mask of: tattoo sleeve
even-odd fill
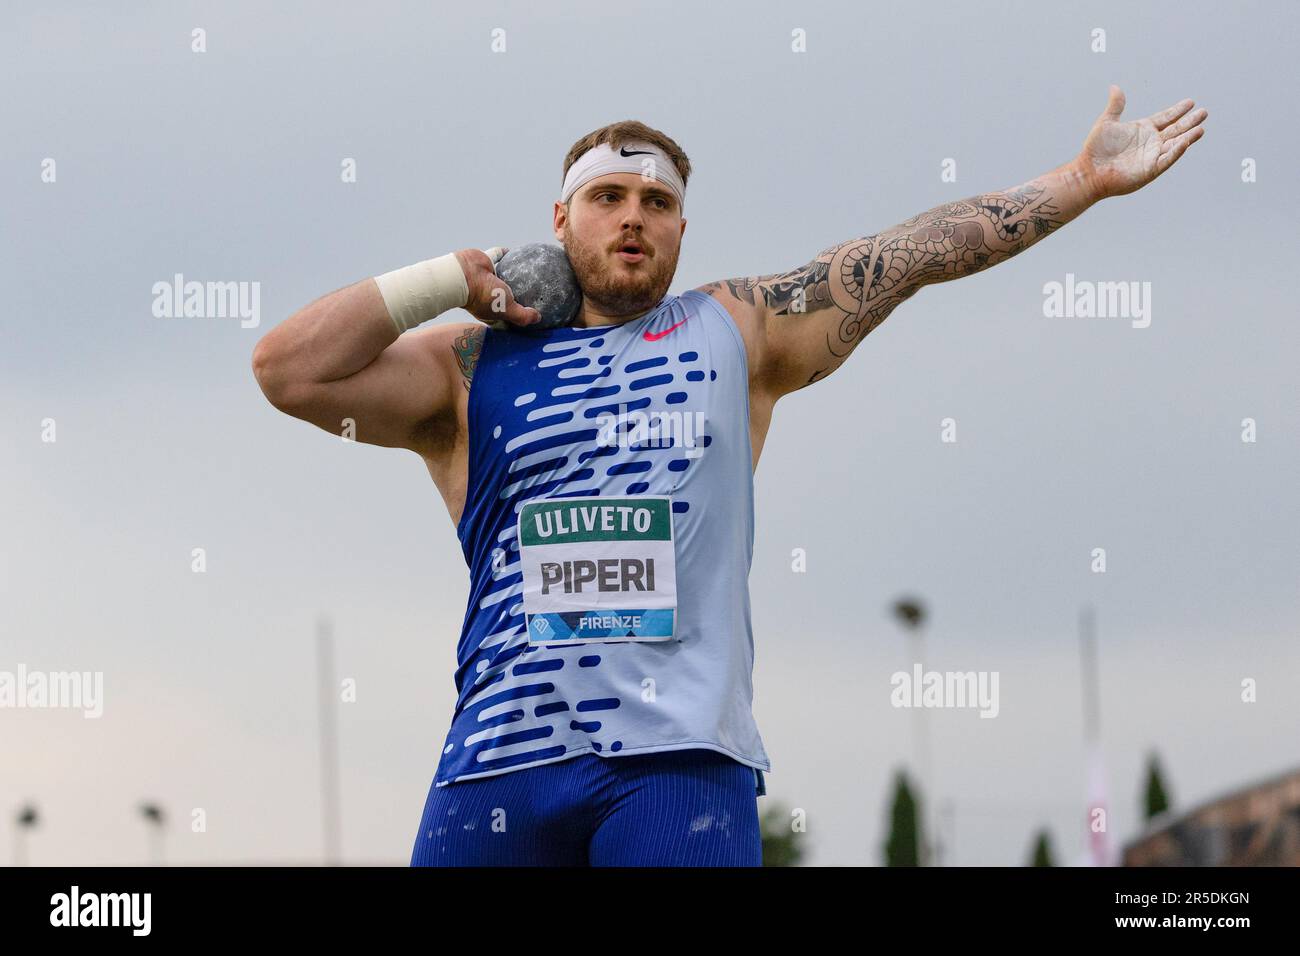
[[[466,331],[457,337],[453,342],[453,348],[466,390],[470,389],[473,376],[481,351],[483,341],[487,326],[477,326]]]
[[[1068,164],[1040,178],[1003,192],[983,194],[937,206],[881,233],[831,246],[801,268],[780,274],[724,280],[701,288],[705,291],[724,288],[735,297],[762,309],[783,392],[805,387],[835,370],[862,340],[900,304],[928,284],[948,281],[978,272],[1016,255],[1080,214],[1090,202],[1081,179]]]

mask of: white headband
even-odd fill
[[[673,162],[661,148],[649,143],[626,143],[616,150],[607,143],[603,143],[589,150],[573,163],[564,179],[560,201],[566,204],[575,192],[585,184],[599,177],[613,173],[636,173],[660,183],[674,193],[683,213],[685,186]]]

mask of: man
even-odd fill
[[[770,765],[752,715],[752,640],[747,582],[753,541],[752,478],[778,398],[833,374],[866,335],[922,286],[978,272],[1029,247],[1103,198],[1127,194],[1156,179],[1202,134],[1206,111],[1186,100],[1137,122],[1122,122],[1123,94],[1112,86],[1109,102],[1075,159],[1021,186],[940,206],[887,230],[828,248],[801,267],[782,274],[728,279],[669,296],[680,248],[689,160],[670,137],[634,121],[616,123],[583,137],[568,154],[553,223],[584,293],[581,310],[571,327],[537,329],[538,313],[515,302],[493,268],[500,251],[463,250],[344,287],[299,311],[265,336],[252,357],[258,382],[275,407],[334,433],[351,419],[357,440],[420,453],[453,518],[471,574],[471,592],[457,651],[457,703],[415,843],[412,865],[760,865],[761,851],[756,800]],[[400,333],[455,306],[479,319]]]

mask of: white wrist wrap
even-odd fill
[[[375,279],[390,316],[399,334],[451,309],[465,306],[468,301],[468,286],[462,267],[454,254],[446,254],[379,275]]]

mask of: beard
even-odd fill
[[[625,263],[604,244],[589,245],[574,237],[566,221],[562,242],[584,296],[604,315],[623,316],[647,312],[660,302],[667,292],[676,268],[679,250],[674,248],[668,258],[661,247],[655,247],[653,256],[648,255],[638,264]]]

